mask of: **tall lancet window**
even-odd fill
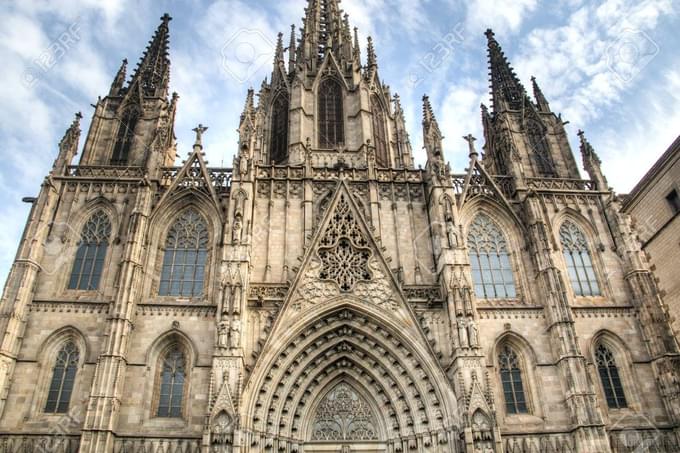
[[[389,158],[386,133],[385,124],[385,112],[378,98],[374,94],[371,98],[372,122],[375,148],[376,164],[380,167],[389,167]]]
[[[75,344],[69,341],[58,352],[52,373],[52,377],[45,407],[45,412],[50,413],[64,413],[68,412],[72,390],[74,385],[79,359],[79,351]]]
[[[285,162],[288,156],[288,136],[289,104],[287,96],[283,93],[279,93],[274,99],[272,105],[271,124],[270,147],[270,161],[277,163]]]
[[[342,87],[338,81],[330,77],[323,80],[320,85],[318,99],[319,105],[318,112],[319,146],[322,148],[331,148],[344,145],[344,123],[343,104]]]
[[[618,368],[615,361],[614,356],[610,350],[605,346],[601,344],[597,347],[595,354],[598,372],[603,388],[605,397],[609,408],[626,408],[627,404],[620,378]]]
[[[139,119],[139,112],[137,108],[133,107],[126,110],[119,122],[119,126],[111,160],[111,165],[124,165],[128,163],[129,155],[134,139],[135,129]]]
[[[597,296],[601,294],[593,265],[586,238],[582,231],[572,222],[568,220],[562,224],[560,231],[560,238],[567,267],[569,278],[575,295],[580,296]]]
[[[501,381],[505,400],[506,412],[509,414],[528,413],[520,364],[517,353],[513,349],[506,345],[501,350],[498,357],[500,370]]]
[[[163,357],[160,372],[160,381],[158,389],[158,398],[157,417],[181,417],[186,380],[186,370],[185,355],[178,345],[173,345],[166,353]]]
[[[551,177],[556,176],[554,164],[550,151],[547,134],[541,125],[534,121],[530,121],[527,130],[530,147],[530,152],[533,157],[538,174],[542,176]]]
[[[107,215],[102,211],[96,211],[89,219],[83,227],[68,285],[68,289],[87,290],[95,290],[98,288],[103,269],[105,259],[111,232],[111,224]]]
[[[205,266],[207,258],[208,231],[205,219],[192,207],[183,212],[171,227],[167,235],[163,260],[159,293],[161,295],[173,296],[194,297],[202,295],[205,276]]]
[[[510,256],[507,242],[499,227],[485,214],[478,214],[469,227],[467,238],[467,243],[471,265],[475,294],[479,299],[491,299],[516,298],[516,291],[513,273],[510,261]]]

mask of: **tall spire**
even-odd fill
[[[161,23],[157,29],[152,39],[149,43],[137,67],[130,83],[130,87],[138,86],[144,96],[157,97],[166,97],[168,90],[170,71],[170,62],[168,53],[169,45],[169,29],[168,25],[171,18],[166,12],[161,18]]]
[[[438,124],[436,119],[428,96],[424,95],[422,99],[423,101],[423,119],[422,123],[427,133],[431,130],[436,132],[437,134],[441,135]]]
[[[361,63],[361,52],[358,35],[358,28],[354,26],[354,35],[353,54],[354,62],[358,65],[362,64]]]
[[[309,63],[313,70],[317,69],[319,64],[328,53],[333,53],[338,62],[351,57],[353,53],[348,17],[343,19],[343,13],[339,6],[339,0],[308,0],[308,4],[305,10],[304,27],[301,42],[305,61]]]
[[[373,43],[372,38],[370,35],[367,39],[367,65],[370,67],[368,68],[377,66],[377,59]]]
[[[120,67],[113,81],[110,89],[109,96],[116,96],[120,95],[124,87],[126,75],[128,60],[124,58]]]
[[[487,29],[485,33],[488,41],[488,53],[492,101],[493,109],[495,113],[505,109],[520,110],[527,95],[525,90],[505,56],[491,29]]]
[[[242,124],[244,120],[254,112],[254,89],[249,87],[247,94],[245,103],[243,111],[240,118],[240,123]]]
[[[539,111],[544,112],[550,112],[549,104],[546,99],[536,81],[536,78],[532,75],[531,79],[534,98],[538,107]]]
[[[54,162],[52,172],[53,175],[61,175],[65,174],[67,168],[77,153],[81,131],[80,126],[80,121],[83,115],[79,112],[77,112],[72,123],[65,133],[59,144],[59,151],[57,157]]]

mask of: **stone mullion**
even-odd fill
[[[580,452],[602,453],[611,451],[596,397],[595,390],[587,375],[587,364],[578,344],[570,304],[563,280],[553,258],[551,243],[545,223],[542,218],[539,202],[536,198],[529,198],[525,205],[529,231],[529,242],[537,270],[538,280],[545,302],[544,306],[549,323],[548,329],[553,347],[553,351],[557,356],[557,367],[567,387],[566,399],[572,422],[575,426],[575,439]]]
[[[25,331],[27,311],[32,299],[43,253],[43,246],[51,228],[50,223],[59,198],[58,192],[52,184],[52,180],[49,176],[43,184],[39,195],[31,211],[31,216],[27,222],[23,238],[3,292],[0,315],[0,331],[3,335],[0,347],[0,415],[3,413],[17,358]]]
[[[96,453],[114,451],[114,432],[118,418],[127,362],[126,356],[133,323],[134,308],[138,298],[138,291],[142,281],[142,258],[151,205],[151,192],[148,185],[140,188],[134,210],[131,216],[128,232],[128,240],[124,251],[117,294],[111,308],[105,352],[98,358],[79,451],[83,453],[87,452]]]

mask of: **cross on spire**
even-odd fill
[[[208,127],[204,126],[203,125],[199,123],[199,124],[196,128],[192,129],[196,134],[196,138],[195,140],[194,147],[198,147],[197,146],[202,148],[202,136],[204,132],[208,130]]]

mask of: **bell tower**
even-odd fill
[[[123,60],[106,97],[98,99],[90,128],[80,162],[84,166],[105,166],[144,167],[152,173],[160,167],[172,165],[175,159],[174,119],[178,97],[174,92],[168,100],[168,92],[170,64],[168,53],[170,16],[166,14],[161,18],[161,22],[140,60],[129,82],[125,83],[127,68],[127,59]]]

